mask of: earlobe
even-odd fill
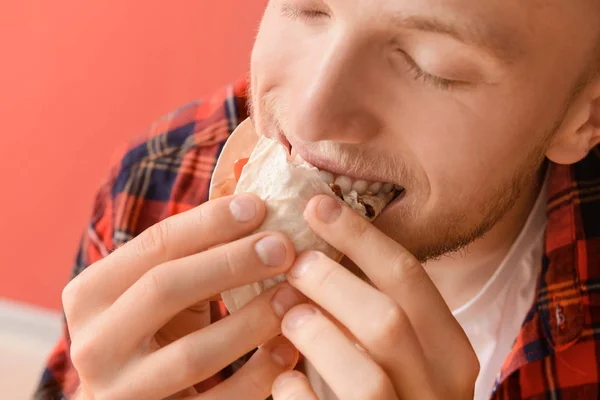
[[[561,126],[551,139],[546,152],[546,157],[553,162],[559,164],[573,164],[585,158],[591,149],[600,144],[600,79],[587,86],[588,87],[571,105]]]

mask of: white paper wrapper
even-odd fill
[[[314,233],[302,216],[308,201],[317,195],[325,194],[349,205],[367,219],[372,220],[376,218],[390,201],[393,193],[359,197],[355,191],[348,193],[342,201],[319,175],[319,170],[298,157],[293,162],[289,161],[286,149],[278,142],[262,137],[258,142],[236,186],[235,193],[254,193],[265,201],[267,211],[265,220],[256,232],[267,231],[281,231],[290,237],[298,253],[308,250],[319,250],[335,261],[341,260],[342,254]],[[261,293],[273,286],[284,281],[285,277],[281,275],[276,277],[222,293],[223,301],[230,312],[235,312]],[[372,209],[368,213],[364,204],[368,204]]]

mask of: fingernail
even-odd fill
[[[293,365],[296,357],[296,352],[290,345],[286,344],[280,344],[275,347],[271,352],[271,356],[274,361],[278,364],[283,367],[289,367]]]
[[[286,260],[286,248],[282,241],[279,238],[271,236],[267,236],[256,243],[255,249],[259,257],[263,262],[266,266],[275,267],[281,266]]]
[[[275,313],[279,318],[283,318],[286,313],[293,307],[301,303],[302,299],[289,287],[283,287],[278,290],[273,297],[271,301],[273,309]]]
[[[320,219],[325,223],[330,224],[336,221],[341,214],[342,210],[341,205],[338,201],[330,197],[324,197],[319,203],[317,207],[317,214]]]
[[[305,323],[313,316],[315,315],[316,311],[314,307],[310,306],[306,306],[294,310],[286,315],[286,320],[285,324],[288,329],[294,330],[300,327]]]
[[[242,223],[251,221],[255,218],[256,214],[256,203],[254,199],[249,196],[245,195],[241,195],[231,201],[229,205],[230,211],[233,216],[237,221]]]
[[[304,254],[299,258],[296,261],[292,268],[290,269],[289,274],[292,278],[296,279],[301,278],[318,258],[317,254],[313,252],[308,253]]]

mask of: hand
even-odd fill
[[[284,273],[292,264],[296,254],[288,237],[278,233],[262,233],[236,240],[247,235],[259,226],[265,215],[264,203],[254,195],[240,195],[215,200],[189,211],[169,218],[152,227],[105,258],[86,269],[66,287],[63,293],[63,304],[72,342],[70,352],[73,364],[79,374],[80,384],[76,398],[84,400],[155,399],[187,397],[195,399],[236,398],[263,400],[270,394],[271,386],[277,375],[293,367],[297,361],[297,352],[284,338],[276,337],[280,332],[281,319],[286,311],[304,299],[287,284],[280,285],[263,294],[237,313],[211,325],[209,301],[222,291]],[[242,369],[231,378],[202,394],[197,395],[194,385],[212,376],[232,362],[265,342]]]
[[[289,282],[319,306],[299,305],[286,314],[283,321],[283,333],[312,364],[340,400],[435,399],[473,399],[474,385],[479,368],[476,356],[466,336],[419,262],[402,247],[349,209],[328,198],[320,196],[310,201],[304,215],[315,232],[341,251],[360,268],[373,284],[372,286],[355,276],[350,271],[319,253],[312,252],[301,255],[287,275]],[[279,377],[273,388],[274,400],[303,399],[317,399],[306,378],[296,372],[288,372]]]

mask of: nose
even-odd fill
[[[375,89],[371,77],[373,71],[369,70],[368,49],[356,43],[352,43],[352,39],[341,36],[335,40],[311,50],[311,60],[303,65],[304,71],[298,71],[303,78],[291,93],[291,111],[287,119],[295,136],[306,142],[314,142],[326,140],[349,143],[359,144],[373,138],[380,129],[374,103],[369,101],[370,94]]]

